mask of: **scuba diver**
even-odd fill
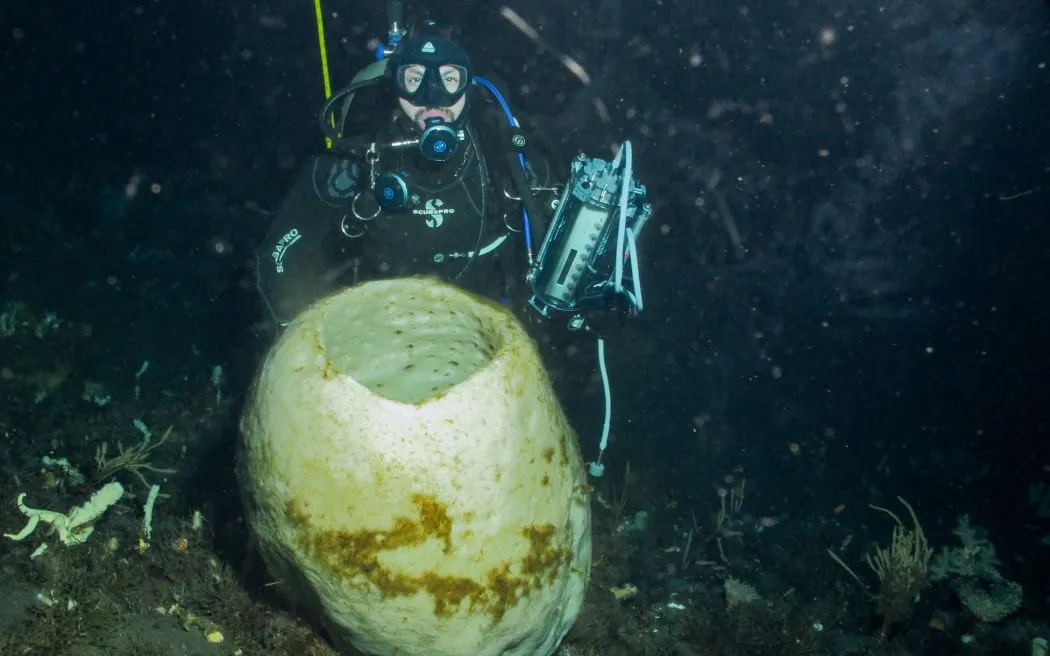
[[[308,304],[340,288],[375,278],[429,275],[510,306],[516,312],[529,306],[545,318],[564,314],[569,329],[601,333],[594,319],[642,310],[636,238],[652,213],[645,187],[633,180],[630,142],[624,142],[612,163],[578,154],[560,176],[512,114],[504,93],[490,80],[476,74],[466,50],[430,20],[410,32],[401,26],[400,3],[392,2],[387,42],[377,48],[377,60],[358,73],[349,86],[331,94],[318,116],[328,149],[312,157],[282,204],[257,254],[257,287],[276,323],[287,326]],[[604,361],[604,339],[597,339],[606,406],[601,448],[604,452],[609,432],[610,394]],[[600,455],[590,473],[601,475]]]
[[[540,230],[553,213],[555,177],[546,159],[513,143],[520,133],[511,129],[491,91],[483,95],[466,50],[430,24],[400,40],[382,60],[384,72],[376,78],[370,74],[331,98],[322,113],[322,125],[332,145],[328,151],[314,156],[283,203],[258,254],[258,286],[272,315],[283,326],[308,304],[339,287],[373,278],[430,274],[486,297],[509,302],[526,294],[527,253],[520,247],[523,229]],[[348,104],[369,87],[381,97],[373,100],[373,125],[356,135],[344,136],[352,124]],[[534,212],[529,226],[522,225],[522,187]],[[527,166],[523,171],[516,156],[525,150]],[[341,129],[332,128],[334,117]]]

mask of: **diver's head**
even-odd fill
[[[472,76],[469,58],[465,50],[448,38],[432,32],[411,36],[400,43],[391,63],[392,73],[401,108],[419,129],[424,129],[434,118],[458,128],[468,106]]]

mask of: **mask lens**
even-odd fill
[[[400,66],[397,71],[396,80],[398,88],[407,95],[410,96],[418,92],[423,82],[426,72],[426,67],[420,64],[409,64]]]
[[[458,97],[464,89],[466,85],[468,77],[466,69],[462,66],[449,64],[439,65],[439,71],[441,84],[445,91],[451,95]]]

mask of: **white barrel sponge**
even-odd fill
[[[576,440],[553,391],[533,342],[513,315],[501,307],[431,278],[374,281],[336,294],[312,305],[287,328],[264,361],[242,419],[242,482],[249,519],[264,560],[289,597],[319,615],[337,646],[373,654],[487,656],[552,654],[575,619],[583,600],[591,563],[589,489]]]

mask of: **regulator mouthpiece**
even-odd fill
[[[458,148],[458,143],[460,139],[459,132],[452,127],[449,123],[438,117],[432,117],[425,120],[425,126],[419,140],[419,149],[424,158],[436,162],[446,162],[454,156]]]

